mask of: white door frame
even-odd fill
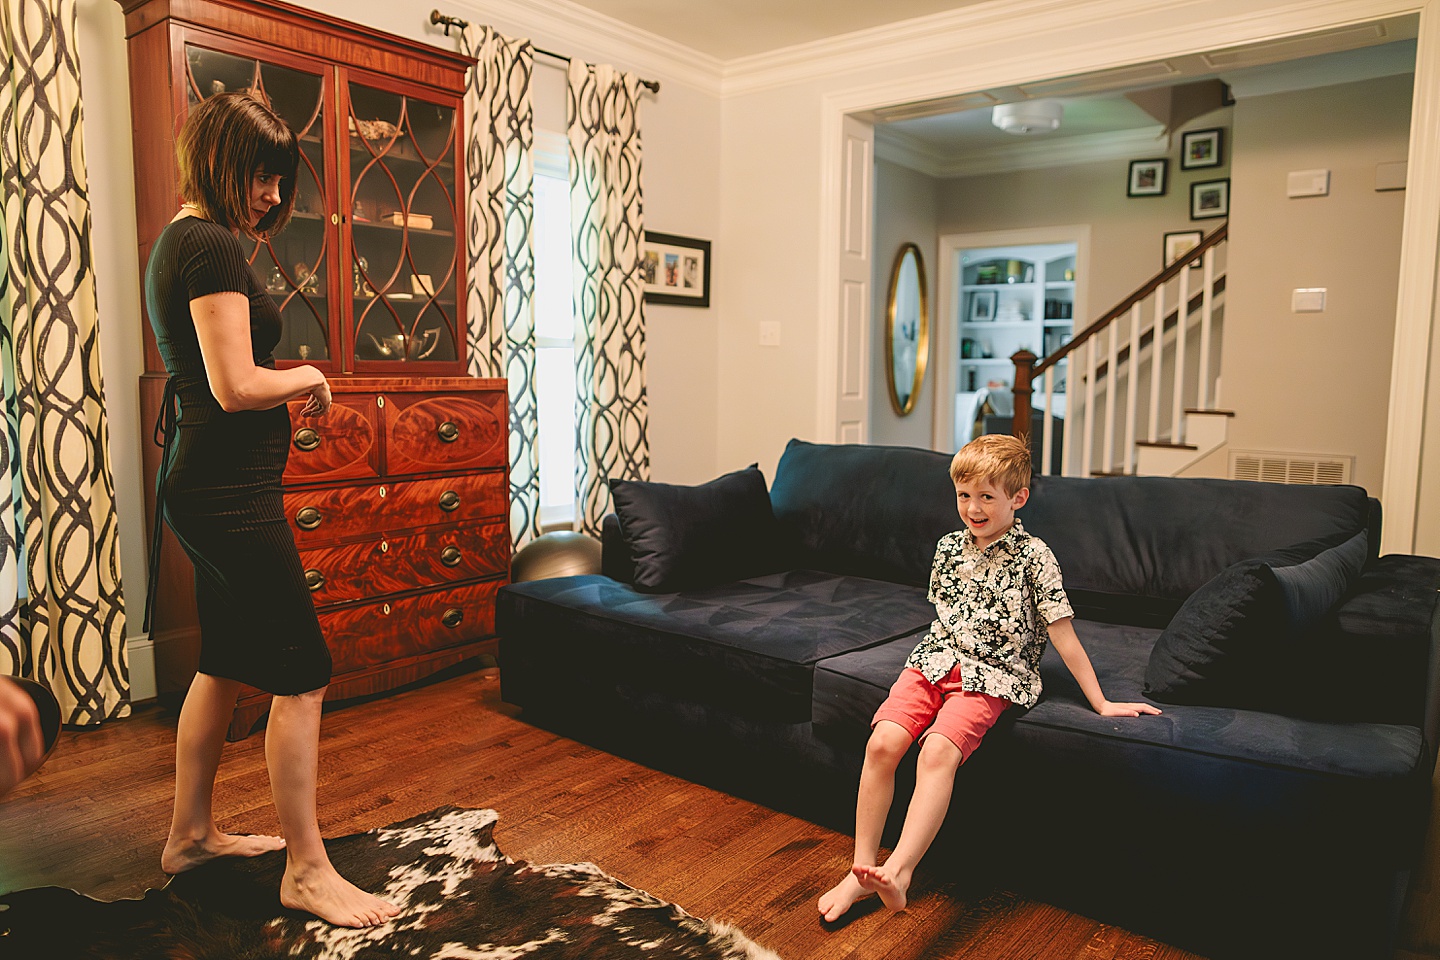
[[[944,452],[953,452],[955,400],[959,387],[958,348],[955,338],[961,291],[955,281],[957,258],[963,249],[1073,243],[1076,247],[1074,302],[1074,322],[1077,331],[1091,321],[1087,298],[1090,276],[1090,225],[1080,224],[944,235],[939,238],[937,290],[937,307],[934,317],[934,346],[932,354],[932,368],[935,372],[932,448]]]
[[[1172,28],[1116,37],[1109,43],[1067,46],[1043,12],[1030,17],[1030,50],[1011,59],[961,58],[953,69],[894,79],[825,94],[821,103],[820,233],[818,382],[816,435],[834,439],[838,429],[838,353],[840,306],[839,263],[844,120],[851,115],[907,103],[1118,68],[1418,13],[1419,22],[1398,292],[1382,500],[1386,513],[1381,549],[1385,552],[1413,553],[1417,533],[1421,447],[1423,440],[1440,245],[1440,0],[1329,0],[1237,14],[1233,11],[1199,23],[1176,17]],[[1007,24],[978,23],[970,38],[978,50],[1017,28],[1013,20]]]

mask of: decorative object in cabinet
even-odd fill
[[[311,582],[336,665],[330,697],[370,694],[414,680],[492,647],[490,598],[508,570],[508,537],[498,537],[508,518],[504,381],[467,379],[463,210],[464,150],[459,127],[468,57],[275,0],[117,0],[126,12],[140,265],[179,204],[173,137],[189,107],[218,92],[246,89],[267,102],[297,133],[301,154],[294,216],[285,232],[253,246],[252,265],[281,312],[284,330],[274,353],[278,367],[314,363],[329,377],[337,402],[327,417],[313,421],[291,418],[295,434],[285,497],[302,490],[318,498],[319,526],[305,531],[291,512],[307,562],[328,557]],[[172,701],[187,688],[197,663],[199,638],[190,564],[167,529],[152,631],[158,692]],[[142,324],[146,372],[141,379],[141,420],[153,423],[164,391],[165,371],[148,323]],[[248,693],[230,733],[243,734],[265,707]],[[160,452],[146,442],[143,456],[149,517]],[[447,422],[455,437],[422,439],[421,423],[438,432]],[[381,509],[355,492],[362,487],[384,501]],[[436,504],[446,492],[457,501],[452,511]],[[430,556],[437,549],[454,558],[452,565]]]

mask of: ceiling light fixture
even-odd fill
[[[992,110],[992,124],[1007,133],[1019,135],[1033,135],[1049,133],[1057,129],[1063,116],[1063,104],[1053,100],[1038,100],[996,105]]]

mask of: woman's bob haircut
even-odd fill
[[[183,200],[197,207],[201,215],[229,229],[238,229],[255,239],[264,239],[284,228],[292,213],[299,154],[298,142],[292,129],[264,103],[249,93],[228,92],[208,97],[192,109],[180,132],[177,147],[180,192]],[[281,176],[280,201],[254,227],[250,226],[250,190],[254,175],[260,171]]]

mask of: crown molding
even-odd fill
[[[447,0],[447,11],[473,21],[488,23],[494,21],[527,37],[538,35],[543,38],[540,44],[585,51],[587,57],[601,56],[616,60],[641,73],[652,73],[665,82],[677,82],[718,99],[723,91],[724,61],[566,0],[547,0],[543,4],[521,0]]]
[[[1073,0],[996,0],[890,24],[725,62],[723,93],[727,98],[860,70],[948,54],[955,54],[988,44],[1026,38],[1033,34],[1038,17],[1043,19],[1047,32],[1083,26],[1113,17],[1130,16],[1174,8],[1177,0],[1100,0],[1078,3]]]
[[[935,178],[944,179],[997,174],[1021,170],[1045,169],[1118,159],[1128,160],[1145,155],[1168,154],[1172,141],[1161,124],[1137,129],[1058,138],[1026,139],[958,156],[943,153],[907,134],[876,127],[875,152],[876,158],[890,161]]]

